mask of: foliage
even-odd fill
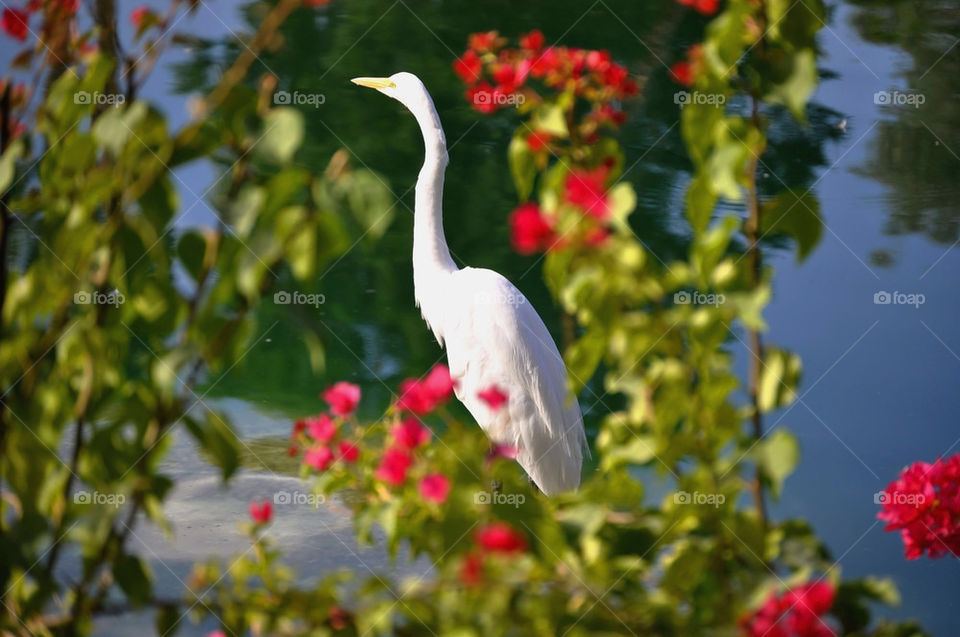
[[[147,565],[125,543],[140,513],[163,526],[163,500],[173,483],[158,470],[173,430],[181,424],[228,479],[237,467],[237,441],[229,424],[194,392],[206,373],[233,367],[260,336],[250,314],[278,278],[307,287],[318,266],[343,252],[353,223],[378,233],[383,227],[369,209],[386,197],[373,174],[347,168],[338,154],[320,176],[295,163],[304,124],[296,111],[270,105],[276,78],[264,75],[255,91],[240,82],[297,2],[280,0],[184,129],[168,133],[162,114],[137,99],[134,79],[121,94],[112,46],[80,53],[85,40],[67,44],[67,69],[39,62],[51,81],[31,128],[45,145],[34,170],[26,160],[33,134],[8,143],[10,118],[5,114],[0,170],[5,264],[13,264],[3,302],[0,366],[5,391],[0,419],[5,497],[0,535],[5,632],[83,634],[116,594],[133,607],[155,607],[160,634],[171,634],[185,612],[212,614],[230,634],[643,634],[648,635],[761,634],[771,626],[785,634],[920,635],[918,627],[870,620],[870,603],[895,603],[896,591],[886,579],[843,581],[827,549],[804,520],[769,520],[763,498],[779,494],[798,457],[797,443],[785,428],[765,433],[761,416],[795,400],[802,367],[796,354],[760,344],[772,273],[762,267],[762,240],[767,233],[793,237],[800,259],[816,247],[820,216],[813,195],[789,190],[761,199],[755,174],[769,143],[765,120],[788,110],[801,121],[816,78],[815,36],[824,14],[820,1],[732,0],[711,20],[681,79],[713,100],[690,99],[683,109],[683,133],[695,169],[686,200],[693,241],[686,259],[661,264],[634,233],[630,221],[637,195],[622,176],[626,157],[612,135],[623,118],[618,102],[635,91],[626,70],[602,52],[548,46],[533,32],[513,50],[495,33],[479,34],[458,66],[474,105],[523,96],[520,128],[506,152],[523,206],[511,216],[514,244],[524,252],[543,253],[543,278],[577,328],[565,355],[575,391],[600,375],[605,394],[587,396],[587,407],[606,411],[594,448],[599,463],[577,492],[548,499],[534,492],[506,448],[491,449],[477,426],[456,421],[445,409],[452,388],[444,367],[405,382],[382,418],[370,424],[356,418],[359,388],[341,382],[324,393],[332,411],[294,424],[292,445],[318,496],[341,499],[351,509],[358,538],[433,565],[422,577],[398,585],[386,574],[335,573],[309,585],[298,581],[267,532],[274,513],[269,502],[251,505],[251,549],[225,567],[213,560],[197,565],[184,600],[157,599]],[[176,229],[175,168],[207,157],[229,167],[229,179],[216,198],[220,221],[215,229]],[[639,470],[651,467],[670,477],[674,490],[657,500],[645,494]],[[742,332],[756,361],[745,384],[732,371],[732,352]],[[120,107],[77,102],[79,91],[126,96]],[[143,11],[133,17],[140,38],[166,18]],[[80,578],[66,579],[56,565],[68,556],[80,563]],[[713,219],[719,199],[741,206],[745,212]],[[483,397],[492,405],[509,399],[510,388],[488,388]],[[714,14],[716,2],[687,3],[702,14]],[[27,241],[8,240],[17,226]],[[70,448],[66,464],[55,452]]]

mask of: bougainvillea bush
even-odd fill
[[[630,225],[636,200],[615,135],[642,83],[605,51],[553,44],[538,30],[513,41],[495,31],[476,32],[452,66],[477,117],[509,117],[518,129],[504,149],[518,196],[516,209],[501,211],[515,250],[541,264],[550,292],[574,329],[563,348],[572,386],[586,407],[603,415],[580,490],[548,498],[537,492],[514,460],[517,449],[490,444],[475,423],[458,421],[448,408],[456,383],[442,363],[400,384],[376,422],[360,421],[361,389],[343,380],[320,390],[328,409],[292,422],[288,452],[315,493],[349,508],[359,542],[384,544],[392,557],[429,566],[412,579],[365,570],[338,572],[304,584],[270,533],[279,512],[269,499],[251,501],[243,527],[253,545],[234,560],[199,562],[181,599],[156,598],[147,566],[126,545],[129,529],[142,514],[163,526],[163,502],[173,483],[159,471],[165,432],[181,426],[229,478],[237,466],[236,440],[228,421],[217,413],[192,414],[194,386],[204,370],[230,367],[252,337],[248,316],[283,263],[306,285],[319,263],[342,251],[342,222],[363,213],[345,205],[358,181],[337,160],[319,177],[293,161],[302,125],[294,111],[268,104],[279,79],[266,74],[251,88],[241,82],[288,14],[324,3],[283,0],[271,5],[260,30],[203,103],[199,119],[168,135],[162,116],[135,98],[143,69],[117,73],[111,33],[80,30],[73,4],[50,0],[4,11],[2,29],[13,41],[23,41],[29,23],[57,44],[59,64],[44,51],[21,55],[51,79],[39,112],[29,111],[26,88],[4,87],[1,174],[4,230],[13,215],[56,251],[24,256],[3,295],[2,428],[4,494],[0,530],[4,634],[89,634],[92,618],[122,608],[155,608],[159,634],[171,635],[187,615],[220,625],[211,635],[742,635],[751,637],[922,636],[922,629],[871,612],[898,599],[892,582],[880,578],[846,579],[828,549],[804,519],[775,519],[767,510],[798,460],[798,443],[784,426],[768,432],[763,416],[794,401],[802,372],[798,355],[765,342],[763,313],[773,273],[763,262],[766,235],[791,238],[801,259],[815,247],[822,226],[814,196],[790,191],[761,195],[756,186],[757,164],[767,148],[767,117],[787,111],[801,122],[817,77],[815,36],[825,12],[820,1],[684,1],[678,9],[703,22],[703,40],[646,81],[711,95],[685,104],[680,119],[693,170],[684,205],[691,236],[687,257],[665,264],[647,250]],[[959,456],[912,465],[884,491],[879,515],[904,538],[906,558],[947,558],[960,549]],[[171,166],[216,154],[232,162],[219,229],[177,232],[172,254],[162,249],[178,204],[170,186]],[[176,2],[167,16],[142,8],[129,15],[139,38],[154,38],[182,7]],[[127,497],[125,507],[81,507],[69,496],[81,484]],[[663,497],[645,494],[641,470],[660,472],[671,488]],[[17,124],[32,117],[50,152],[28,164],[33,128]],[[477,390],[492,410],[512,400],[510,386]],[[120,106],[73,100],[78,91],[125,96]],[[748,378],[738,378],[731,363],[738,347],[750,355]],[[64,576],[56,567],[64,555],[78,556],[79,576]],[[267,248],[269,264],[250,257],[241,238]],[[80,291],[115,300],[115,305],[76,301]],[[73,453],[65,462],[52,451],[68,437]],[[174,268],[189,275],[188,290],[174,285]]]

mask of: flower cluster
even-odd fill
[[[938,459],[934,463],[916,462],[905,469],[897,480],[890,483],[879,499],[883,507],[877,517],[887,522],[886,531],[900,530],[907,559],[916,559],[925,554],[932,558],[938,558],[948,553],[960,557],[960,453],[947,459]]]
[[[780,595],[772,594],[761,607],[741,620],[740,624],[746,635],[753,637],[833,637],[837,634],[822,618],[833,606],[835,591],[831,585],[823,582],[815,582],[796,587]]]
[[[326,413],[301,419],[294,424],[292,438],[294,442],[290,448],[290,455],[297,455],[301,446],[305,448],[304,463],[313,469],[320,472],[328,470],[337,460],[347,463],[354,463],[359,458],[359,447],[353,442],[340,436],[340,426],[342,419],[348,417],[355,411],[360,399],[360,388],[356,385],[345,382],[338,382],[323,392],[322,396],[328,403],[333,417]]]
[[[536,91],[528,82],[535,80],[554,92],[569,92],[598,106],[606,105],[605,113],[595,116],[616,121],[621,118],[619,112],[611,108],[609,102],[635,94],[638,88],[624,67],[613,62],[608,51],[588,50],[562,46],[545,46],[544,34],[536,30],[521,37],[517,48],[505,47],[506,41],[495,31],[470,35],[467,51],[453,63],[454,70],[467,87],[466,98],[476,110],[482,113],[491,113],[504,106],[521,104],[538,97]],[[530,141],[531,147],[550,141],[542,137],[535,137]],[[522,92],[524,99],[509,99]]]
[[[557,232],[558,215],[545,212],[538,204],[528,202],[521,204],[510,215],[509,221],[512,246],[519,254],[533,254],[566,247],[572,244],[594,246],[602,244],[610,234],[605,225],[610,220],[611,203],[607,188],[610,172],[609,163],[592,169],[573,169],[567,175],[563,183],[562,204],[574,212],[579,223],[566,232]]]
[[[474,547],[463,558],[460,564],[458,574],[461,581],[468,586],[475,586],[481,584],[483,580],[485,558],[489,556],[510,556],[525,552],[528,546],[527,539],[525,535],[505,522],[496,521],[481,526],[474,535]]]

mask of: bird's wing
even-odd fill
[[[519,462],[544,493],[550,494],[575,488],[579,485],[583,450],[586,446],[580,409],[575,397],[568,393],[566,367],[550,334],[538,314],[518,289],[498,273],[483,269],[466,268],[451,274],[446,303],[444,334],[451,374],[457,382],[457,396],[492,440],[517,447]],[[509,396],[506,405],[496,411],[478,397],[478,392],[496,385]]]

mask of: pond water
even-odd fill
[[[362,242],[315,283],[327,302],[316,311],[265,304],[259,315],[259,334],[240,366],[203,387],[204,402],[228,411],[249,447],[246,468],[227,491],[187,444],[180,440],[167,468],[180,481],[167,510],[176,530],[174,542],[143,525],[135,538],[165,590],[175,595],[193,560],[209,554],[227,557],[247,548],[236,528],[251,498],[302,489],[283,453],[292,418],[320,409],[319,389],[340,378],[362,384],[367,406],[385,405],[401,378],[420,373],[443,356],[413,305],[411,264],[412,190],[423,151],[414,122],[397,104],[349,85],[349,77],[411,71],[423,78],[435,97],[451,148],[445,200],[447,237],[458,263],[497,269],[518,285],[554,330],[557,316],[535,260],[511,253],[505,219],[515,200],[504,156],[515,121],[507,117],[481,118],[466,105],[449,65],[470,32],[496,28],[511,35],[537,27],[561,44],[607,48],[645,80],[644,97],[631,104],[622,137],[640,203],[633,220],[637,234],[664,261],[683,255],[687,238],[680,205],[689,174],[671,84],[660,60],[675,61],[696,36],[698,17],[671,2],[541,0],[524,2],[418,2],[359,0],[335,3],[327,13],[299,14],[286,32],[287,47],[263,59],[287,90],[324,94],[324,104],[306,109],[308,133],[301,160],[321,171],[334,150],[345,146],[355,163],[381,173],[399,199],[393,224],[379,243]],[[917,618],[936,635],[960,635],[960,615],[950,611],[960,590],[960,571],[954,559],[905,561],[899,536],[883,533],[873,498],[906,464],[960,451],[960,432],[955,415],[960,404],[960,335],[956,286],[960,221],[960,102],[956,98],[960,73],[960,9],[920,2],[834,2],[827,27],[820,33],[824,75],[806,131],[782,123],[775,128],[784,150],[770,158],[765,183],[815,189],[827,228],[813,256],[799,266],[788,248],[769,256],[777,271],[774,300],[766,312],[770,341],[798,351],[806,369],[798,402],[768,420],[767,427],[789,426],[800,438],[804,458],[773,514],[807,517],[827,541],[845,575],[893,575],[902,590],[903,606],[891,614]],[[223,59],[239,46],[233,35],[259,16],[257,6],[218,2],[184,21],[183,28],[207,39],[207,45],[171,52],[177,66],[160,69],[144,94],[183,122],[187,95],[211,83]],[[342,566],[389,571],[381,550],[355,548],[345,507],[332,503],[319,509],[294,505],[282,508],[273,532],[305,578]],[[180,173],[186,226],[215,219],[202,194],[225,167],[201,164]],[[149,619],[132,615],[103,621],[97,634],[129,634]],[[305,330],[323,339],[326,355],[324,371],[315,372],[302,342]],[[878,291],[924,294],[925,302],[917,307],[873,302]],[[884,104],[893,91],[916,91],[925,98],[920,106]],[[426,564],[397,566],[400,573],[429,573]],[[592,427],[603,414],[595,407],[586,417]]]

